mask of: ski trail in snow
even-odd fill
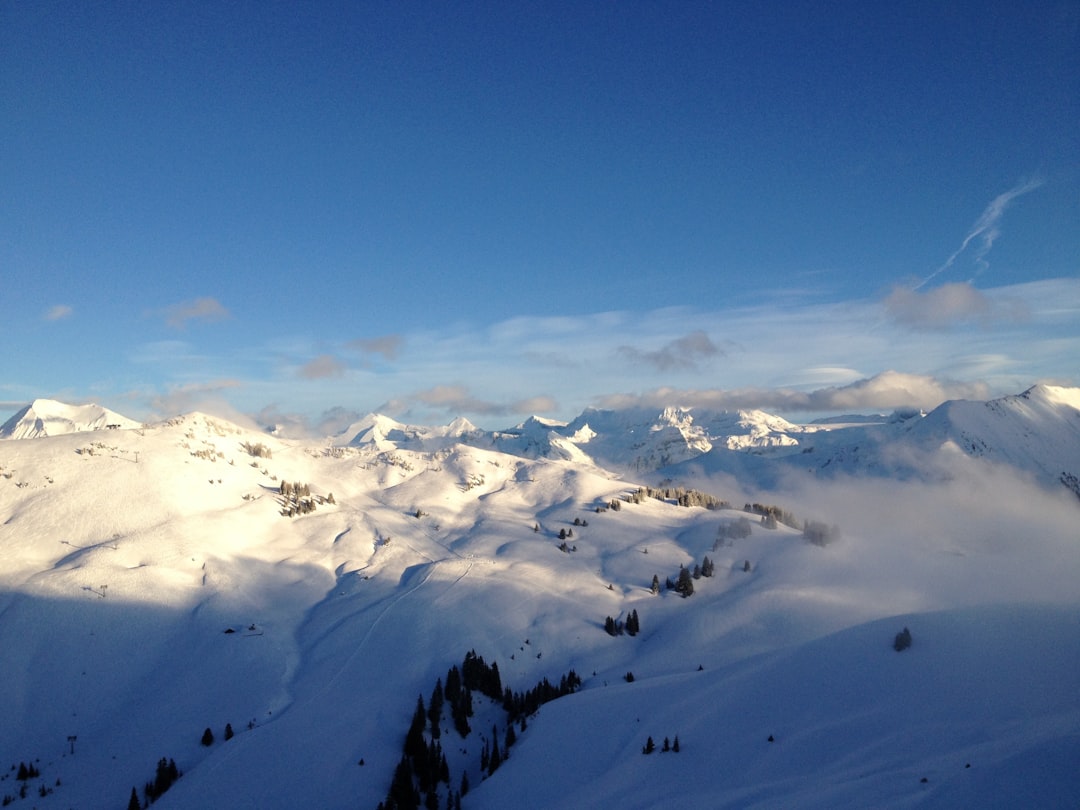
[[[447,592],[469,574],[474,563],[455,554],[458,559],[450,561],[434,561],[429,559],[428,563],[410,566],[418,570],[408,576],[409,583],[405,590],[391,594],[371,606],[368,610],[378,610],[376,614],[351,653],[341,662],[333,676],[325,681],[322,686],[305,701],[305,705],[317,701],[333,686],[337,683],[345,672],[350,669],[356,658],[362,654],[373,633],[398,604],[412,595],[429,582],[431,576],[436,567],[447,562],[465,562],[465,570],[458,576],[446,584],[443,593]],[[330,636],[344,623],[356,617],[351,614],[336,622],[316,639],[307,644],[298,645],[300,652],[298,657],[302,660],[305,653],[311,651],[321,640]],[[302,636],[306,627],[311,624],[314,614],[328,601],[324,599],[311,608],[298,634]],[[299,662],[292,673],[293,678],[299,670]]]

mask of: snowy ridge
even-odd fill
[[[27,439],[112,428],[137,428],[141,424],[95,404],[77,406],[46,399],[37,399],[14,415],[0,427],[0,439]]]

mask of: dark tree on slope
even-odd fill
[[[212,745],[214,741],[214,736],[211,729],[207,727],[204,732],[201,739],[201,744],[208,747]]]
[[[893,647],[898,652],[903,651],[912,645],[912,637],[910,631],[907,627],[904,627],[902,631],[896,634]]]
[[[693,594],[694,590],[693,580],[691,574],[684,565],[680,570],[677,582],[674,589],[685,598]]]
[[[405,740],[404,751],[406,757],[413,760],[425,756],[427,748],[423,734],[424,729],[427,723],[425,710],[422,696],[418,696],[416,708]]]
[[[414,788],[412,769],[407,756],[403,756],[395,770],[388,799],[389,806],[402,810],[418,810],[420,803],[419,792]]]
[[[137,793],[136,788],[132,787],[128,805],[128,810],[142,810],[142,808]]]
[[[660,590],[660,585],[658,577],[659,576],[654,574],[652,581],[651,588],[651,592],[654,594],[658,594]]]
[[[503,758],[500,752],[498,741],[497,727],[493,724],[492,733],[491,752],[489,758],[489,764],[488,771],[489,775],[493,774],[498,768],[502,764]]]
[[[441,678],[438,679],[434,688],[429,702],[428,715],[432,737],[437,740],[440,736],[440,726],[443,702],[444,702],[444,692]]]
[[[234,732],[231,723],[227,723],[224,732],[224,740],[228,741],[234,736]]]

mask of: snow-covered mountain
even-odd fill
[[[16,413],[0,427],[0,439],[25,439],[112,428],[129,428],[140,427],[138,423],[96,404],[71,405],[48,399],[37,399]]]
[[[200,413],[152,425],[0,443],[0,760],[15,767],[0,782],[13,807],[126,807],[133,786],[140,799],[163,757],[183,773],[155,803],[163,808],[377,807],[391,791],[419,696],[426,706],[470,650],[497,664],[503,686],[518,693],[575,671],[582,686],[515,724],[512,745],[503,704],[474,693],[469,735],[460,737],[448,706],[438,713],[438,741],[425,721],[424,750],[439,744],[450,780],[433,784],[441,808],[468,778],[463,808],[657,807],[674,800],[700,807],[1072,807],[1080,796],[1080,553],[1077,499],[1011,471],[1031,471],[1021,440],[1045,455],[1056,434],[1067,449],[1076,403],[1071,389],[1034,389],[1004,404],[953,403],[938,439],[968,453],[956,435],[979,435],[1002,459],[985,473],[931,483],[864,477],[762,495],[756,483],[709,475],[702,465],[720,452],[766,466],[791,455],[780,436],[818,454],[850,428],[767,427],[774,444],[729,450],[722,433],[751,436],[765,416],[704,417],[696,411],[624,414],[590,411],[568,425],[534,418],[509,431],[485,433],[464,422],[429,429],[369,416],[328,446],[281,439]],[[636,494],[643,480],[597,461],[666,456],[700,464],[694,486],[740,508],[708,509]],[[840,538],[825,547],[740,505],[759,496],[791,514],[841,526]],[[928,414],[873,427],[914,443],[935,422]],[[663,586],[698,566],[712,574],[693,579],[689,598]],[[636,635],[605,633],[606,617],[625,624],[633,613],[642,626]],[[911,648],[894,652],[894,636],[908,626]],[[39,774],[18,780],[20,762]],[[616,424],[632,429],[620,445]]]

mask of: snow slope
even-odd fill
[[[354,445],[313,447],[256,433],[204,414],[190,414],[158,425],[0,443],[0,758],[36,763],[41,773],[22,800],[13,770],[0,783],[16,807],[112,808],[151,778],[160,757],[174,758],[184,776],[157,802],[157,807],[375,807],[386,795],[415,703],[471,648],[498,664],[505,684],[520,690],[573,669],[585,679],[581,692],[542,707],[496,774],[485,780],[478,764],[481,735],[501,721],[497,709],[478,700],[473,734],[461,741],[450,727],[443,736],[454,788],[470,773],[464,807],[656,807],[677,797],[697,807],[1074,806],[1080,794],[1074,767],[1080,733],[1080,550],[1075,499],[1002,470],[935,487],[823,481],[811,500],[793,490],[789,507],[846,527],[840,540],[822,549],[783,524],[730,541],[719,530],[745,513],[620,499],[638,487],[591,462],[508,454],[462,425],[425,431],[385,425]],[[717,574],[696,580],[693,597],[648,590],[654,573],[662,581],[709,555]],[[606,615],[624,619],[634,609],[641,615],[641,635],[612,637],[602,630]],[[640,754],[648,736],[680,736],[681,753]],[[896,654],[891,637],[906,624],[915,636],[912,649]],[[717,489],[713,494],[741,504],[744,493]],[[283,496],[283,481],[311,495]],[[198,742],[208,726],[217,738],[208,748]]]

